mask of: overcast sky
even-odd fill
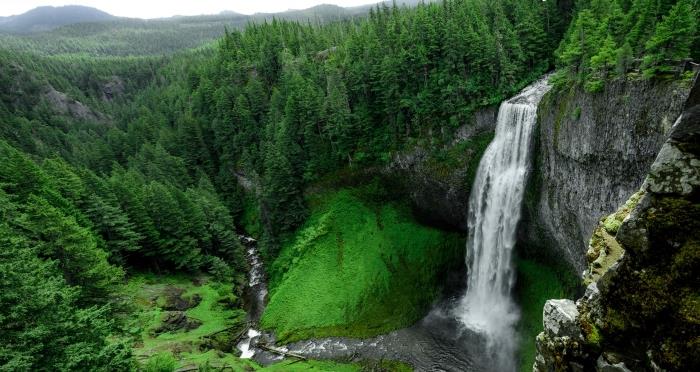
[[[277,12],[289,9],[302,9],[323,3],[344,6],[352,6],[375,3],[380,0],[288,0],[284,1],[276,0],[0,0],[0,16],[6,16],[20,14],[39,6],[85,5],[97,8],[117,16],[147,18],[167,17],[175,15],[188,15],[215,14],[226,9],[246,14],[250,14],[258,12]]]

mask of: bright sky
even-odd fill
[[[175,15],[188,15],[215,14],[225,10],[230,10],[245,14],[250,14],[258,12],[278,12],[290,9],[302,9],[323,3],[344,6],[354,6],[375,3],[380,0],[290,0],[284,1],[274,0],[144,0],[0,0],[0,16],[6,16],[20,14],[39,6],[83,5],[97,8],[117,16],[144,18],[150,18],[167,17]]]

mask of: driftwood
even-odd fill
[[[261,349],[267,351],[280,355],[284,357],[291,357],[296,358],[302,360],[307,360],[307,358],[302,355],[290,352],[285,351],[281,349],[271,346],[266,345],[268,344],[257,342],[256,347]]]

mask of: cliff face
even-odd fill
[[[402,190],[409,198],[419,217],[431,223],[463,231],[467,229],[468,203],[471,188],[481,156],[492,139],[496,124],[498,112],[497,105],[476,111],[471,122],[458,129],[452,142],[443,149],[438,150],[424,146],[418,146],[394,157],[383,173],[398,181]]]
[[[638,189],[651,164],[659,151],[688,94],[687,83],[618,82],[609,83],[603,92],[590,94],[576,88],[566,91],[554,91],[545,96],[539,107],[539,130],[536,145],[537,158],[529,185],[520,238],[529,249],[555,251],[558,259],[563,259],[579,273],[584,269],[586,244],[600,217],[613,211]]]
[[[537,338],[538,353],[534,367],[535,371],[589,370],[616,371],[700,370],[700,233],[700,82],[696,79],[680,119],[676,123],[662,148],[642,186],[616,213],[600,221],[590,241],[584,278],[588,286],[584,296],[575,303],[569,300],[549,300],[544,307],[544,331]]]

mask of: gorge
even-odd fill
[[[272,15],[219,14],[151,20],[99,17],[88,23],[51,8],[7,18],[0,14],[0,370],[115,371],[326,371],[330,372],[485,371],[697,371],[698,320],[698,139],[699,5],[697,0],[412,0],[352,8],[324,5]],[[27,18],[27,30],[4,31],[2,25]]]

